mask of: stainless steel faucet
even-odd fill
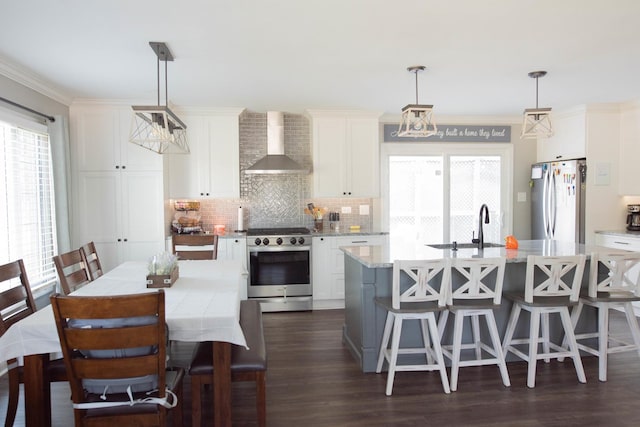
[[[484,223],[486,224],[490,223],[488,206],[484,203],[480,208],[479,214],[478,239],[472,239],[472,243],[478,243],[478,249],[484,249],[483,223],[483,217],[484,219]]]

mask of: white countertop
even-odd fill
[[[551,240],[525,240],[519,242],[519,249],[507,249],[503,247],[495,248],[486,248],[482,250],[475,249],[459,249],[455,251],[448,249],[435,249],[426,245],[394,247],[390,245],[366,246],[358,247],[354,246],[340,247],[344,253],[369,268],[392,268],[394,260],[437,259],[444,258],[465,257],[506,257],[508,263],[515,263],[526,262],[528,255],[561,256],[584,254],[588,257],[594,250],[610,250],[612,249],[595,246]]]
[[[595,231],[595,233],[599,234],[616,236],[627,237],[636,238],[640,239],[640,231],[631,231],[624,229],[620,230],[607,230]]]

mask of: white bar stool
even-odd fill
[[[573,330],[568,307],[577,305],[586,257],[582,255],[572,256],[537,256],[529,255],[527,259],[525,287],[524,294],[514,293],[505,293],[505,297],[513,301],[513,306],[505,334],[503,349],[505,358],[509,351],[528,362],[528,372],[527,387],[535,388],[536,363],[538,359],[543,359],[547,362],[552,358],[572,357],[579,381],[584,384],[586,379]],[[568,347],[555,344],[550,340],[549,327],[549,316],[552,312],[559,314],[567,341]],[[513,335],[522,309],[530,312],[530,329],[528,338],[514,339]],[[527,354],[515,346],[523,344],[529,345]],[[542,353],[538,352],[539,344],[542,344]],[[540,337],[540,325],[542,321],[542,337]],[[564,280],[571,280],[568,285]]]
[[[590,270],[588,294],[580,296],[579,305],[572,310],[571,319],[574,329],[577,324],[584,305],[595,307],[598,311],[598,328],[596,332],[576,334],[576,340],[581,341],[587,339],[599,338],[597,347],[592,347],[584,343],[578,342],[579,349],[599,357],[599,381],[607,381],[607,370],[608,354],[637,350],[640,356],[640,330],[631,302],[640,300],[640,253],[634,253],[615,251],[601,253],[592,253],[590,263]],[[632,337],[632,343],[609,331],[609,310],[619,308],[624,310],[626,318]]]
[[[464,281],[461,285],[453,285],[447,299],[447,310],[441,314],[438,326],[442,337],[450,311],[454,316],[454,323],[453,344],[449,346],[443,346],[443,354],[451,360],[451,369],[450,386],[452,391],[457,391],[458,373],[460,367],[471,366],[498,365],[505,387],[511,386],[494,314],[494,310],[500,307],[506,258],[498,258],[472,259],[454,258],[452,263],[451,281],[460,276]],[[471,317],[473,343],[462,344],[464,317]],[[480,316],[485,318],[492,346],[488,345],[482,341],[480,333]],[[475,350],[475,358],[467,360],[461,360],[461,350]],[[486,354],[492,356],[487,359]]]
[[[393,268],[392,298],[376,298],[376,303],[388,311],[380,349],[376,372],[380,374],[385,360],[388,362],[388,373],[386,389],[386,396],[392,395],[393,384],[396,371],[439,371],[443,388],[445,393],[450,393],[450,389],[436,323],[435,313],[445,310],[446,297],[450,283],[450,267],[447,258],[437,260],[395,261]],[[403,320],[419,319],[423,338],[423,347],[415,348],[400,348],[400,342]],[[399,354],[424,354],[427,363],[419,364],[397,364]],[[409,277],[409,287],[401,285],[401,277]],[[391,348],[388,347],[392,332]]]

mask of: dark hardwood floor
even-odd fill
[[[363,374],[341,342],[342,310],[294,313],[264,313],[269,362],[267,377],[267,418],[269,426],[304,426],[423,426],[427,425],[480,426],[640,426],[640,359],[635,351],[611,355],[607,383],[600,383],[597,378],[597,358],[583,357],[588,383],[578,383],[572,361],[539,363],[535,389],[526,388],[526,363],[512,363],[508,365],[512,386],[506,389],[502,384],[498,370],[495,366],[461,368],[458,391],[445,396],[437,372],[401,372],[396,375],[393,397],[384,396],[386,374]],[[253,383],[234,383],[233,388],[233,421],[236,426],[256,426],[255,395]],[[53,384],[54,401],[53,410],[54,426],[72,426],[72,415],[67,384]],[[173,348],[174,361],[181,365],[188,364],[192,345],[180,343]],[[4,376],[0,381],[0,414],[4,414],[6,406],[7,382]],[[185,398],[185,426],[191,426],[189,384],[187,379]],[[611,325],[626,327],[622,316],[615,313]],[[24,425],[24,417],[21,400],[16,426]],[[205,415],[211,420],[211,407],[205,407]]]

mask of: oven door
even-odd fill
[[[272,248],[266,247],[250,247],[249,252],[249,268],[250,272],[248,296],[253,298],[268,297],[309,296],[312,292],[311,269],[311,252],[309,247],[296,247],[286,248],[276,247]]]

